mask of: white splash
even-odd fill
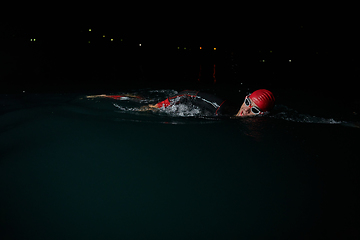
[[[200,108],[197,107],[192,105],[193,106],[189,106],[185,104],[176,104],[174,105],[169,106],[166,108],[162,107],[161,109],[160,107],[160,111],[170,115],[173,116],[188,117],[197,116],[201,115],[201,111]]]

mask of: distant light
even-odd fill
[[[181,47],[177,47],[178,51],[180,48]]]
[[[260,62],[265,62],[265,60],[260,60]]]
[[[139,47],[141,47],[142,46],[140,42]]]
[[[271,53],[274,51],[270,50],[270,54]]]
[[[214,48],[214,51],[218,49],[216,48]]]
[[[289,62],[293,61],[291,60],[290,58]]]
[[[123,40],[124,39],[120,39],[121,43]]]
[[[30,39],[31,43],[33,40],[34,39]]]
[[[105,35],[103,35],[103,38],[105,38]]]
[[[113,41],[113,39],[109,39],[111,40],[112,43]]]
[[[87,42],[90,44],[90,41]]]
[[[88,30],[90,33],[92,31],[90,27]]]
[[[203,47],[200,47],[200,51],[202,48]]]
[[[186,47],[184,47],[184,50],[186,50]]]

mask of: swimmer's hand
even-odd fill
[[[139,111],[155,111],[159,109],[157,105],[158,104],[151,105],[153,104],[148,104],[150,105],[142,106]]]
[[[156,108],[157,109],[158,108],[157,104],[152,104],[154,105],[150,104],[149,105],[148,104],[149,108],[155,109]]]

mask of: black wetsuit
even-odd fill
[[[204,115],[223,116],[235,116],[239,110],[241,105],[230,102],[231,101],[224,100],[214,95],[207,93],[197,91],[189,90],[185,90],[175,95],[171,96],[165,100],[157,104],[159,108],[160,107],[167,107],[176,104],[191,104],[195,106],[199,107]]]

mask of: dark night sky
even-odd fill
[[[5,43],[2,50],[9,54],[26,52],[30,38],[37,38],[38,44],[47,61],[59,63],[59,59],[67,57],[78,50],[79,46],[85,46],[89,36],[88,29],[93,28],[92,36],[104,34],[125,39],[134,46],[141,42],[145,46],[155,46],[156,52],[150,52],[158,57],[160,51],[166,52],[179,46],[208,46],[236,53],[244,58],[260,58],[259,51],[266,52],[272,50],[278,54],[271,55],[281,59],[298,58],[298,62],[305,65],[309,62],[313,62],[320,57],[323,62],[330,63],[328,67],[332,71],[337,70],[337,77],[344,76],[346,82],[351,83],[359,74],[357,68],[359,48],[358,44],[357,17],[351,13],[351,5],[342,10],[338,5],[305,6],[300,2],[293,2],[287,5],[276,5],[272,3],[261,5],[259,3],[238,5],[222,3],[208,3],[201,5],[197,5],[180,2],[161,4],[152,2],[144,4],[137,3],[117,5],[95,4],[84,4],[76,7],[62,3],[58,5],[40,6],[33,5],[25,6],[21,9],[17,7],[14,14],[9,14],[7,19],[1,23],[1,38]],[[110,51],[101,51],[103,55],[115,55]],[[331,72],[327,72],[325,78],[334,76]]]
[[[9,13],[6,21],[0,21],[17,28],[35,29],[39,31],[53,31],[57,28],[77,28],[88,25],[96,25],[117,32],[124,32],[141,37],[155,36],[166,37],[170,36],[190,39],[194,37],[208,40],[213,38],[223,40],[228,37],[243,34],[242,38],[247,38],[254,40],[268,33],[275,33],[273,39],[281,39],[294,32],[300,26],[304,26],[314,38],[329,37],[328,41],[332,39],[333,35],[356,35],[350,33],[357,24],[357,15],[352,14],[352,6],[348,5],[344,7],[337,3],[317,4],[306,4],[302,1],[292,1],[288,3],[278,3],[274,2],[266,3],[253,2],[249,3],[236,3],[224,1],[200,3],[178,1],[165,3],[161,2],[128,2],[112,3],[100,2],[92,3],[80,1],[78,5],[74,6],[65,2],[54,3],[47,5],[30,3],[10,6],[6,9]]]
[[[220,3],[192,4],[184,2],[174,2],[166,4],[153,2],[144,4],[137,2],[117,5],[105,4],[85,4],[77,6],[62,4],[46,6],[29,4],[21,9],[17,8],[3,23],[7,32],[26,31],[30,33],[42,34],[46,37],[52,35],[58,36],[64,33],[73,33],[82,28],[97,27],[116,34],[125,34],[136,39],[151,41],[163,41],[174,42],[179,41],[191,43],[215,42],[224,46],[242,44],[244,48],[249,47],[260,48],[264,46],[276,46],[296,49],[306,45],[313,48],[322,49],[335,49],[347,52],[349,46],[355,44],[357,37],[356,15],[351,14],[351,5],[343,10],[337,5],[333,6],[329,4],[318,6],[314,4],[307,6],[300,2],[293,2],[289,4],[279,4],[269,3],[265,5],[259,3],[234,5],[235,4]]]

